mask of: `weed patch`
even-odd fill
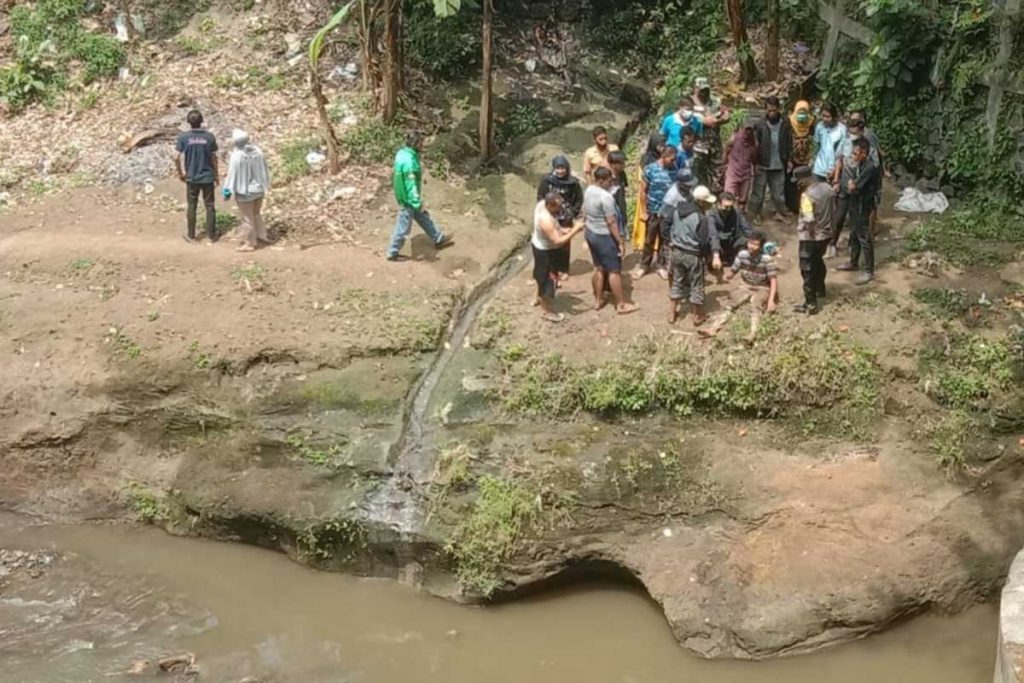
[[[1008,211],[991,210],[968,209],[958,210],[946,215],[924,221],[909,234],[906,244],[909,250],[914,252],[933,251],[952,264],[960,266],[996,266],[1012,261],[1024,243],[1024,220]]]
[[[231,273],[231,277],[242,287],[249,293],[256,291],[261,291],[266,290],[268,270],[258,263],[250,262],[248,264],[234,268]]]
[[[872,351],[829,329],[812,335],[783,334],[759,356],[756,366],[746,357],[734,358],[685,344],[665,344],[648,337],[629,346],[617,360],[597,365],[571,366],[560,355],[506,362],[506,380],[503,396],[505,407],[512,413],[547,416],[568,415],[581,411],[604,415],[641,414],[663,410],[682,415],[701,414],[774,417],[799,407],[827,407],[840,404],[877,411],[880,403],[880,373]]]
[[[980,428],[977,418],[966,411],[958,409],[945,414],[941,419],[931,425],[928,430],[931,449],[949,476],[966,469],[968,465],[968,446],[975,438]]]
[[[138,520],[147,523],[168,519],[169,511],[166,503],[151,491],[134,483],[127,492],[127,501],[129,509]]]
[[[193,340],[189,346],[189,358],[196,369],[203,370],[209,369],[212,364],[212,356],[201,349],[197,340]]]
[[[343,452],[341,445],[333,444],[325,448],[311,445],[306,438],[298,435],[292,435],[287,438],[286,442],[296,455],[301,460],[318,467],[326,467],[334,465]]]
[[[1002,340],[989,340],[974,334],[952,334],[934,339],[919,351],[919,361],[924,392],[945,407],[973,411],[985,410],[1001,392],[1011,388],[1020,372],[1014,368],[1010,342]]]
[[[121,330],[115,327],[110,327],[104,341],[104,343],[112,347],[116,355],[132,360],[139,358],[142,354],[142,347]]]
[[[288,183],[311,172],[311,168],[305,159],[309,152],[319,150],[321,145],[319,138],[309,136],[296,138],[284,143],[279,149],[279,163],[275,176],[280,177],[282,183]]]
[[[543,106],[539,102],[529,101],[514,102],[505,116],[497,118],[494,133],[495,146],[505,147],[518,138],[536,134],[544,130],[547,122]]]
[[[991,306],[989,302],[977,301],[964,289],[941,288],[924,288],[913,290],[913,298],[926,306],[928,310],[940,318],[950,319],[961,318],[964,324],[970,327],[975,327],[986,323],[985,313]]]
[[[378,119],[370,117],[363,117],[357,125],[345,131],[339,141],[343,147],[354,161],[363,164],[381,164],[389,162],[397,149],[401,147],[404,141],[403,133],[397,126],[386,124]]]
[[[456,575],[463,590],[488,598],[500,585],[500,571],[504,563],[513,557],[524,532],[536,521],[539,513],[535,492],[523,484],[485,475],[478,480],[479,494],[467,516],[459,523],[445,547],[446,552],[456,564]]]
[[[336,559],[346,562],[353,560],[367,545],[366,529],[356,520],[343,518],[313,524],[304,529],[297,538],[300,553],[308,559],[321,563]]]

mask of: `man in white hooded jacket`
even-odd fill
[[[232,136],[234,147],[229,160],[229,169],[223,185],[223,193],[226,200],[235,197],[241,219],[239,234],[243,244],[238,247],[238,251],[254,251],[260,243],[269,243],[268,237],[261,213],[264,196],[270,188],[270,176],[268,166],[262,151],[250,142],[248,134],[244,131],[236,129]]]

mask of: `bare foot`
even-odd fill
[[[620,304],[616,307],[618,315],[627,315],[635,312],[640,309],[634,304],[624,303]]]
[[[541,317],[543,320],[554,323],[560,323],[565,319],[565,315],[562,313],[552,313],[546,312],[541,315]]]
[[[706,315],[699,316],[695,315],[693,319],[693,324],[696,328],[702,325],[708,320],[708,316]]]
[[[595,306],[593,310],[598,311],[604,308],[608,302],[606,300],[603,296],[595,301]]]
[[[535,297],[531,304],[532,307],[536,307],[540,305],[541,301],[540,297]]]
[[[559,275],[559,281],[564,282],[568,281],[570,277],[569,273],[562,273],[560,274]]]
[[[669,312],[668,317],[668,321],[669,325],[674,325],[678,318],[678,312],[675,308]]]
[[[697,331],[701,337],[706,339],[710,339],[716,336],[716,332],[710,329],[701,329]]]

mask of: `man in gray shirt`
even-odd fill
[[[799,245],[799,262],[803,282],[804,302],[794,306],[794,311],[811,315],[816,314],[819,309],[819,297],[825,297],[825,286],[826,270],[824,256],[831,239],[834,220],[835,191],[829,184],[814,177],[809,166],[804,166],[794,170],[794,176],[801,190],[800,209],[797,226]]]
[[[697,186],[688,197],[682,199],[672,213],[669,235],[669,258],[670,310],[668,316],[668,324],[674,324],[678,318],[679,310],[684,299],[688,299],[693,313],[693,325],[698,326],[708,319],[704,310],[705,290],[704,272],[706,266],[705,255],[712,255],[712,271],[721,269],[720,250],[717,232],[710,227],[704,212],[715,203],[716,199],[705,186]]]
[[[787,118],[781,115],[780,104],[776,96],[766,98],[766,118],[756,126],[755,132],[758,142],[759,156],[750,199],[748,205],[749,215],[759,221],[765,198],[766,187],[770,190],[772,201],[775,207],[777,220],[787,213],[785,198],[786,173],[791,170],[790,162],[793,144],[793,135],[791,125]]]
[[[622,261],[625,245],[619,229],[615,198],[610,190],[614,181],[612,172],[608,168],[598,167],[593,171],[594,183],[589,186],[584,194],[583,211],[586,229],[585,238],[591,253],[595,269],[592,280],[596,311],[602,309],[606,303],[604,295],[606,282],[614,298],[617,314],[633,313],[638,307],[625,301],[621,273]]]

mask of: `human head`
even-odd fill
[[[661,151],[660,160],[661,165],[665,168],[669,168],[675,165],[675,161],[677,156],[677,152],[676,148],[670,145],[665,145]]]
[[[838,111],[835,105],[830,102],[826,102],[822,104],[820,116],[822,123],[829,128],[834,127],[838,122]]]
[[[710,81],[705,77],[697,77],[694,81],[694,89],[702,103],[706,103],[710,98]]]
[[[719,208],[725,213],[731,213],[735,211],[736,196],[733,193],[726,191],[720,194],[718,198]]]
[[[244,148],[249,143],[250,139],[248,133],[240,129],[234,129],[232,136],[232,141],[237,148]]]
[[[813,119],[810,108],[810,104],[806,100],[802,100],[797,102],[794,108],[794,118],[798,124],[805,125],[809,125]]]
[[[689,96],[683,96],[679,99],[678,106],[678,111],[687,117],[692,114],[694,103],[693,98]]]
[[[554,175],[560,178],[565,178],[569,176],[571,172],[571,167],[568,158],[562,155],[556,155],[552,161],[552,171]]]
[[[593,138],[598,148],[603,149],[607,147],[608,143],[608,134],[606,128],[602,126],[597,126],[592,130]]]
[[[676,174],[676,183],[680,190],[684,191],[688,194],[692,192],[692,190],[698,186],[698,181],[689,168],[680,168]]]
[[[753,121],[748,119],[748,120],[744,122],[742,132],[744,137],[748,140],[752,140],[755,135],[755,125]]]
[[[204,120],[203,114],[197,109],[193,109],[188,112],[186,119],[187,122],[192,129],[197,129],[202,127]]]
[[[558,215],[561,209],[563,201],[561,195],[556,191],[550,191],[545,195],[544,200],[546,209],[554,216]]]
[[[624,170],[626,162],[626,155],[622,152],[617,150],[609,153],[608,161],[614,173],[618,174]]]
[[[613,180],[613,173],[607,168],[600,166],[594,172],[595,184],[606,189],[610,188]]]
[[[805,165],[794,168],[792,175],[801,192],[804,191],[817,181],[813,174],[810,166]]]
[[[760,231],[756,231],[747,238],[747,250],[753,255],[757,255],[762,249],[767,240],[765,233]]]
[[[866,138],[861,137],[854,141],[853,146],[853,159],[859,163],[868,158],[870,151],[870,144]]]
[[[778,98],[774,96],[769,96],[765,101],[767,119],[773,123],[779,120],[780,116],[780,103]]]
[[[693,128],[689,126],[685,126],[681,132],[681,145],[685,150],[689,151],[693,149],[696,143],[696,134]]]
[[[856,121],[862,122],[866,128],[867,122],[867,118],[865,112],[862,110],[851,110],[848,115],[849,120],[851,125]]]
[[[419,131],[411,130],[405,134],[405,142],[406,146],[418,151],[422,148],[422,136]]]
[[[706,186],[700,185],[692,191],[692,197],[698,204],[701,209],[706,210],[716,203],[717,199]]]
[[[863,136],[865,128],[865,122],[861,119],[854,119],[849,121],[848,128],[851,137],[856,140]]]

